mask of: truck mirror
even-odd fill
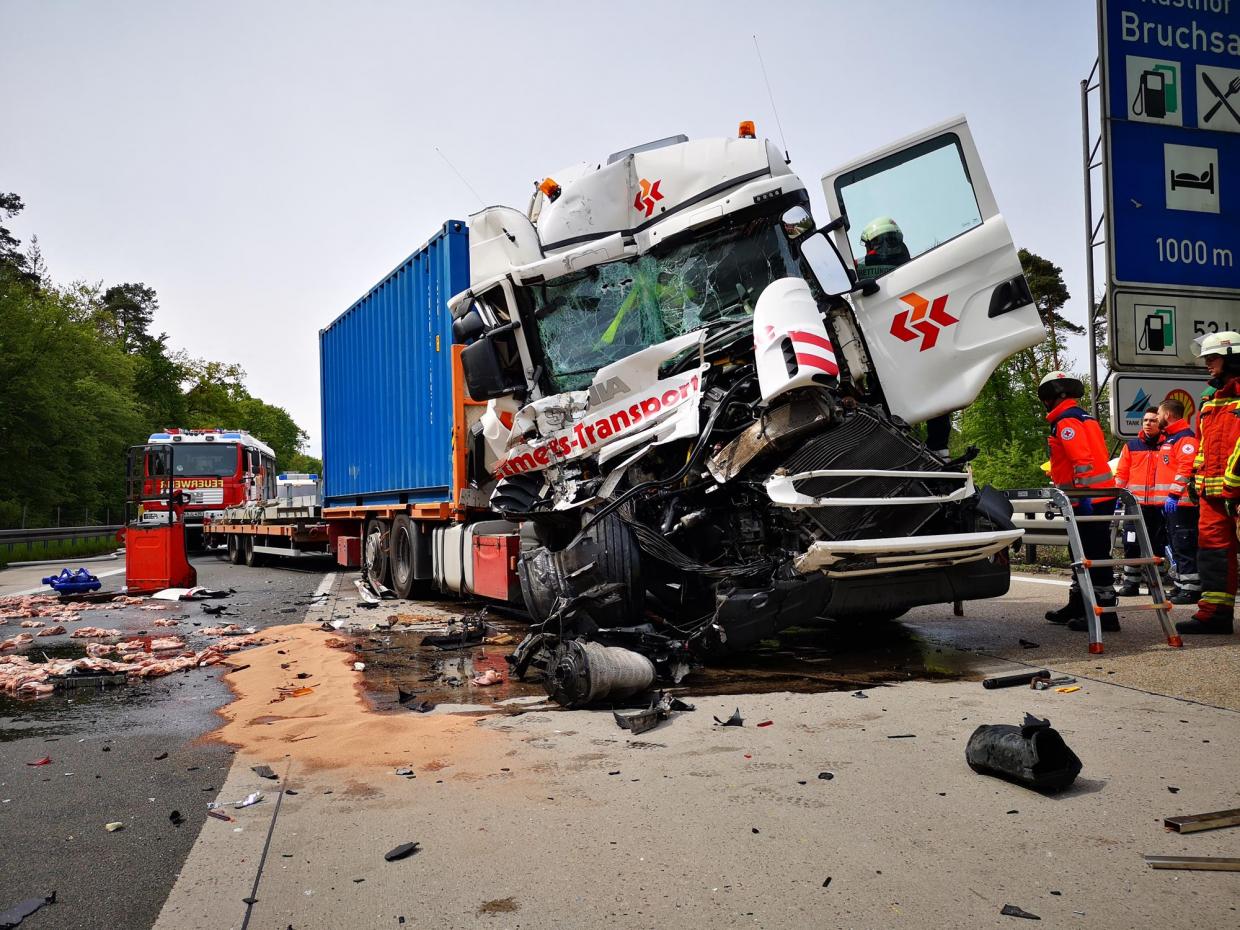
[[[790,208],[782,215],[781,220],[789,240],[798,240],[813,230],[813,220],[810,214],[804,207],[798,205]]]
[[[461,359],[467,390],[472,399],[482,401],[494,399],[511,394],[525,394],[525,385],[522,367],[515,336],[515,328],[511,323],[493,330],[462,350]]]
[[[824,231],[817,231],[801,238],[797,241],[802,257],[814,275],[822,292],[828,296],[834,297],[850,292],[854,286],[854,279],[833,243]]]
[[[478,337],[485,330],[485,324],[481,316],[476,309],[471,308],[468,312],[453,322],[452,327],[453,343],[468,344]]]

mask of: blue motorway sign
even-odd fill
[[[1107,164],[1107,237],[1111,284],[1127,284],[1173,291],[1240,290],[1240,0],[1103,0],[1101,18],[1103,65],[1105,159]]]

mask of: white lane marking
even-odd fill
[[[13,596],[20,596],[45,593],[55,593],[51,587],[47,585],[23,591],[15,592]],[[104,572],[94,573],[96,578],[103,578],[125,573],[126,569],[122,568]]]
[[[318,597],[326,595],[330,593],[336,582],[337,577],[337,573],[333,572],[326,575],[315,591],[313,596]]]
[[[1023,575],[1013,574],[1012,579],[1024,582],[1065,587],[1071,586],[1071,582],[1062,580],[1046,578],[1037,578]]]

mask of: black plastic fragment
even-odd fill
[[[1026,714],[1023,726],[1004,725],[980,725],[971,736],[966,748],[966,760],[974,771],[1008,780],[1036,790],[1057,791],[1070,786],[1083,767],[1081,761],[1052,727],[1049,721]]]
[[[716,724],[720,726],[729,726],[744,727],[744,721],[738,707],[731,716],[726,721],[714,716],[713,718]]]
[[[185,822],[185,818],[179,810],[174,810],[169,814],[169,819],[173,826],[179,827],[183,823]]]
[[[419,692],[411,692],[398,688],[397,691],[398,703],[401,705],[408,705]]]
[[[154,761],[160,761],[166,759],[168,756],[168,752],[164,751],[154,756]]]
[[[1039,916],[1010,904],[1005,904],[1001,910],[1001,915],[1021,918],[1033,920],[1042,920]]]
[[[213,605],[204,603],[199,605],[203,612],[209,615],[218,615],[224,613],[228,606],[224,604]]]
[[[1021,638],[1018,641],[1019,645],[1027,649],[1040,648],[1040,644]]]
[[[400,860],[408,857],[420,851],[418,842],[410,842],[398,846],[388,852],[384,856],[385,860],[390,862]]]
[[[253,766],[252,771],[260,777],[268,779],[277,779],[278,775],[267,765],[263,764],[264,765]]]
[[[423,701],[410,703],[405,705],[409,710],[420,713],[425,713],[429,712],[435,708],[436,704],[428,699]]]
[[[832,876],[828,876],[824,881],[822,885],[823,888],[827,888],[830,884],[832,880]]]
[[[49,895],[29,898],[12,905],[0,913],[0,930],[9,930],[20,925],[25,918],[31,915],[46,905],[55,903],[57,893],[53,890]]]
[[[823,771],[818,774],[818,780],[831,780],[834,778],[834,774],[829,771]]]

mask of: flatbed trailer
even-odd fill
[[[203,537],[206,547],[226,547],[230,561],[234,564],[258,565],[267,557],[297,558],[310,557],[324,557],[332,554],[331,538],[328,525],[319,506],[317,489],[306,491],[306,486],[317,485],[317,475],[291,475],[281,474],[276,482],[278,496],[263,502],[254,502],[229,508],[222,513],[204,520]],[[299,481],[304,493],[295,496],[293,484]]]

